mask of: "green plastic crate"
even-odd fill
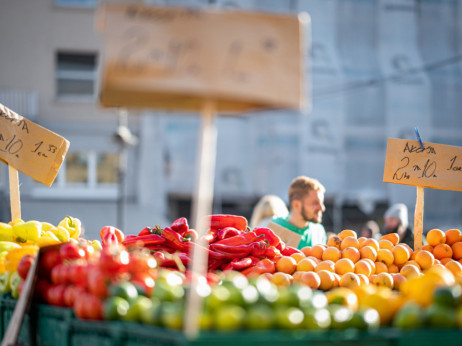
[[[421,346],[433,346],[442,344],[445,346],[460,346],[462,343],[462,329],[418,329],[416,330],[402,331],[400,335],[398,346],[406,346],[410,345]]]
[[[9,294],[5,294],[0,297],[0,319],[1,323],[0,327],[1,331],[1,336],[2,340],[8,328],[9,323],[14,312],[16,306],[17,300],[13,298]],[[31,322],[35,319],[30,313],[26,313],[23,320],[18,337],[17,343],[23,345],[36,345],[35,339],[36,333],[34,326]]]
[[[42,304],[32,306],[35,312],[36,310],[38,319],[35,321],[37,325],[36,330],[38,331],[37,336],[37,345],[42,346],[46,346],[61,345],[65,346],[69,345],[69,333],[71,322],[73,318],[73,309]]]
[[[120,345],[125,346],[155,345],[162,346],[179,346],[188,345],[188,342],[181,331],[171,330],[164,328],[153,326],[137,323],[119,322],[115,328],[118,328]]]
[[[76,346],[89,346],[93,345],[104,346],[113,346],[119,344],[119,337],[118,332],[116,329],[116,323],[107,321],[98,321],[82,320],[75,318],[70,321],[69,334],[69,345]]]

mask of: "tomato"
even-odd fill
[[[39,277],[50,278],[50,275],[53,268],[54,267],[62,262],[61,257],[58,250],[49,250],[40,255],[39,266]]]
[[[63,284],[59,284],[55,285],[51,285],[48,289],[47,296],[47,302],[52,305],[59,306],[64,306],[64,293],[67,287],[67,285]]]
[[[149,297],[152,293],[154,289],[155,285],[155,281],[152,275],[150,275],[147,273],[143,273],[139,272],[132,276],[131,281],[132,283],[141,288],[145,295]]]
[[[103,299],[108,296],[108,285],[111,281],[111,277],[97,266],[90,266],[87,268],[87,272],[88,288],[89,292],[98,297]]]
[[[85,259],[86,255],[86,254],[85,250],[78,245],[72,242],[68,242],[61,245],[59,250],[59,254],[60,254],[62,260],[66,261],[82,259]]]
[[[27,273],[28,275],[29,270],[35,259],[35,256],[30,254],[25,254],[20,260],[17,267],[17,271],[20,277],[24,280],[27,278]]]
[[[129,261],[127,269],[129,273],[133,275],[138,273],[142,273],[149,272],[153,270],[157,267],[157,263],[153,256],[150,255],[150,254],[138,251],[134,251],[129,253]]]
[[[84,287],[86,287],[88,283],[87,278],[88,263],[73,263],[69,265],[68,266],[68,281],[72,283],[77,286]]]
[[[110,246],[102,249],[98,263],[99,267],[108,274],[113,275],[127,273],[128,267],[130,260],[130,256],[127,250],[122,246]]]
[[[74,303],[76,294],[76,286],[72,285],[68,285],[65,290],[64,293],[63,301],[65,306],[70,307],[72,307]]]
[[[86,319],[101,320],[103,316],[103,304],[101,299],[87,292],[77,292],[74,303],[74,312],[77,317],[82,319]]]
[[[66,284],[70,282],[69,268],[70,267],[62,263],[60,264],[59,264],[54,267],[53,268],[51,272],[51,282],[54,284]]]
[[[34,294],[34,300],[39,301],[47,301],[46,296],[48,290],[51,285],[50,284],[47,279],[42,278],[38,278],[38,279],[35,285]]]

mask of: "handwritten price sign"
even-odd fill
[[[57,174],[69,147],[69,142],[62,137],[28,120],[0,104],[0,159],[21,172],[46,185],[51,186]]]
[[[424,142],[424,149],[420,147],[419,142],[410,140],[389,138],[388,142],[383,182],[433,188],[451,190],[462,191],[462,148],[453,146]]]
[[[305,21],[296,16],[288,16],[228,11],[223,12],[149,6],[141,4],[107,4],[100,8],[98,25],[103,35],[104,51],[100,98],[102,105],[110,107],[127,107],[191,110],[200,110],[204,99],[214,100],[218,111],[239,111],[258,108],[301,108],[303,95],[302,80],[303,73],[302,58],[302,25],[309,24],[308,14]]]

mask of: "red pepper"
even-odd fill
[[[276,247],[280,252],[284,251],[284,250],[286,246],[285,242],[281,240],[281,241]]]
[[[170,227],[171,227],[171,229],[178,233],[182,235],[184,235],[184,233],[188,231],[189,227],[187,219],[185,217],[181,217],[173,222]]]
[[[189,230],[185,232],[183,236],[183,240],[193,241],[193,242],[197,241],[198,237],[198,233],[193,229],[189,229]]]
[[[259,238],[254,232],[242,232],[241,234],[228,238],[218,241],[212,244],[211,247],[215,245],[219,245],[234,246],[246,245],[256,241],[260,239]]]
[[[219,231],[218,232],[216,238],[219,240],[221,240],[235,236],[240,235],[242,232],[233,227],[227,227],[225,228],[224,228]]]
[[[124,240],[122,244],[126,246],[133,245],[138,245],[142,246],[149,245],[160,245],[165,243],[166,239],[163,237],[159,235],[153,234],[147,234],[149,235],[136,236],[129,239]]]
[[[246,258],[237,259],[233,259],[230,263],[230,264],[234,270],[242,270],[247,268],[251,266],[252,264],[252,260],[250,257],[246,257]]]
[[[208,262],[208,272],[216,270],[222,266],[222,265],[226,263],[227,260],[226,259],[222,259],[210,258]]]
[[[269,258],[273,258],[277,256],[281,256],[282,255],[281,253],[276,247],[272,246],[268,246],[266,249],[265,254],[265,256]]]
[[[300,250],[290,246],[286,246],[285,249],[280,253],[284,256],[289,256],[293,254],[294,253],[298,253],[302,254],[304,253]]]
[[[241,231],[246,231],[248,224],[246,218],[242,216],[232,215],[220,214],[217,214],[209,216],[210,222],[210,228],[218,230],[228,227],[233,227]]]
[[[165,256],[165,260],[162,262],[161,266],[164,267],[178,267],[178,265],[173,256],[177,256],[181,261],[183,265],[187,266],[191,261],[188,255],[184,253],[178,252],[172,254],[171,255]]]
[[[263,241],[260,241],[252,243],[253,247],[252,251],[252,255],[259,257],[264,255],[266,251],[266,243]]]
[[[258,227],[253,229],[253,233],[254,232],[258,235],[263,235],[266,240],[268,241],[268,245],[271,246],[278,246],[281,241],[280,237],[273,232],[270,228],[262,227]]]
[[[268,259],[263,259],[258,262],[253,266],[243,270],[241,273],[245,275],[249,278],[253,278],[265,273],[274,273],[276,270],[276,264],[270,260]]]
[[[170,228],[166,226],[163,230],[162,235],[167,241],[170,246],[176,250],[182,252],[189,253],[190,246],[190,242],[188,241],[184,242],[183,239],[180,234],[174,231]]]
[[[145,245],[144,247],[150,250],[150,251],[156,253],[154,252],[163,251],[169,253],[175,253],[173,252],[177,251],[169,247],[164,244],[165,245]]]
[[[209,244],[214,242],[216,239],[217,231],[215,230],[210,229],[206,234],[202,236],[202,239],[204,242]]]
[[[100,233],[101,241],[103,246],[110,245],[117,245],[123,241],[124,239],[124,235],[122,231],[112,226],[103,226],[105,227],[101,228]]]
[[[151,227],[145,227],[145,228],[141,230],[138,234],[138,236],[147,235],[148,235],[153,233],[153,228]]]

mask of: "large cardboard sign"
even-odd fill
[[[224,12],[170,7],[160,7],[137,4],[106,4],[99,8],[97,24],[103,38],[102,80],[99,100],[103,106],[195,111],[202,110],[204,99],[214,100],[218,112],[233,112],[264,108],[301,108],[304,93],[303,88],[302,44],[307,39],[301,36],[305,30],[302,25],[309,25],[309,18],[307,14],[295,16],[229,11]]]
[[[418,141],[402,139],[389,138],[387,148],[383,181],[390,183],[400,184],[432,188],[450,190],[462,191],[462,148],[454,146],[423,142],[424,148],[421,148]]]
[[[58,173],[60,167],[64,159],[69,147],[69,142],[64,138],[28,120],[4,106],[0,103],[0,159],[17,170],[50,187]]]
[[[297,248],[301,240],[301,235],[298,234],[284,227],[273,222],[270,222],[268,226],[268,228],[269,228],[273,231],[284,241],[286,245],[291,246],[295,248]]]

